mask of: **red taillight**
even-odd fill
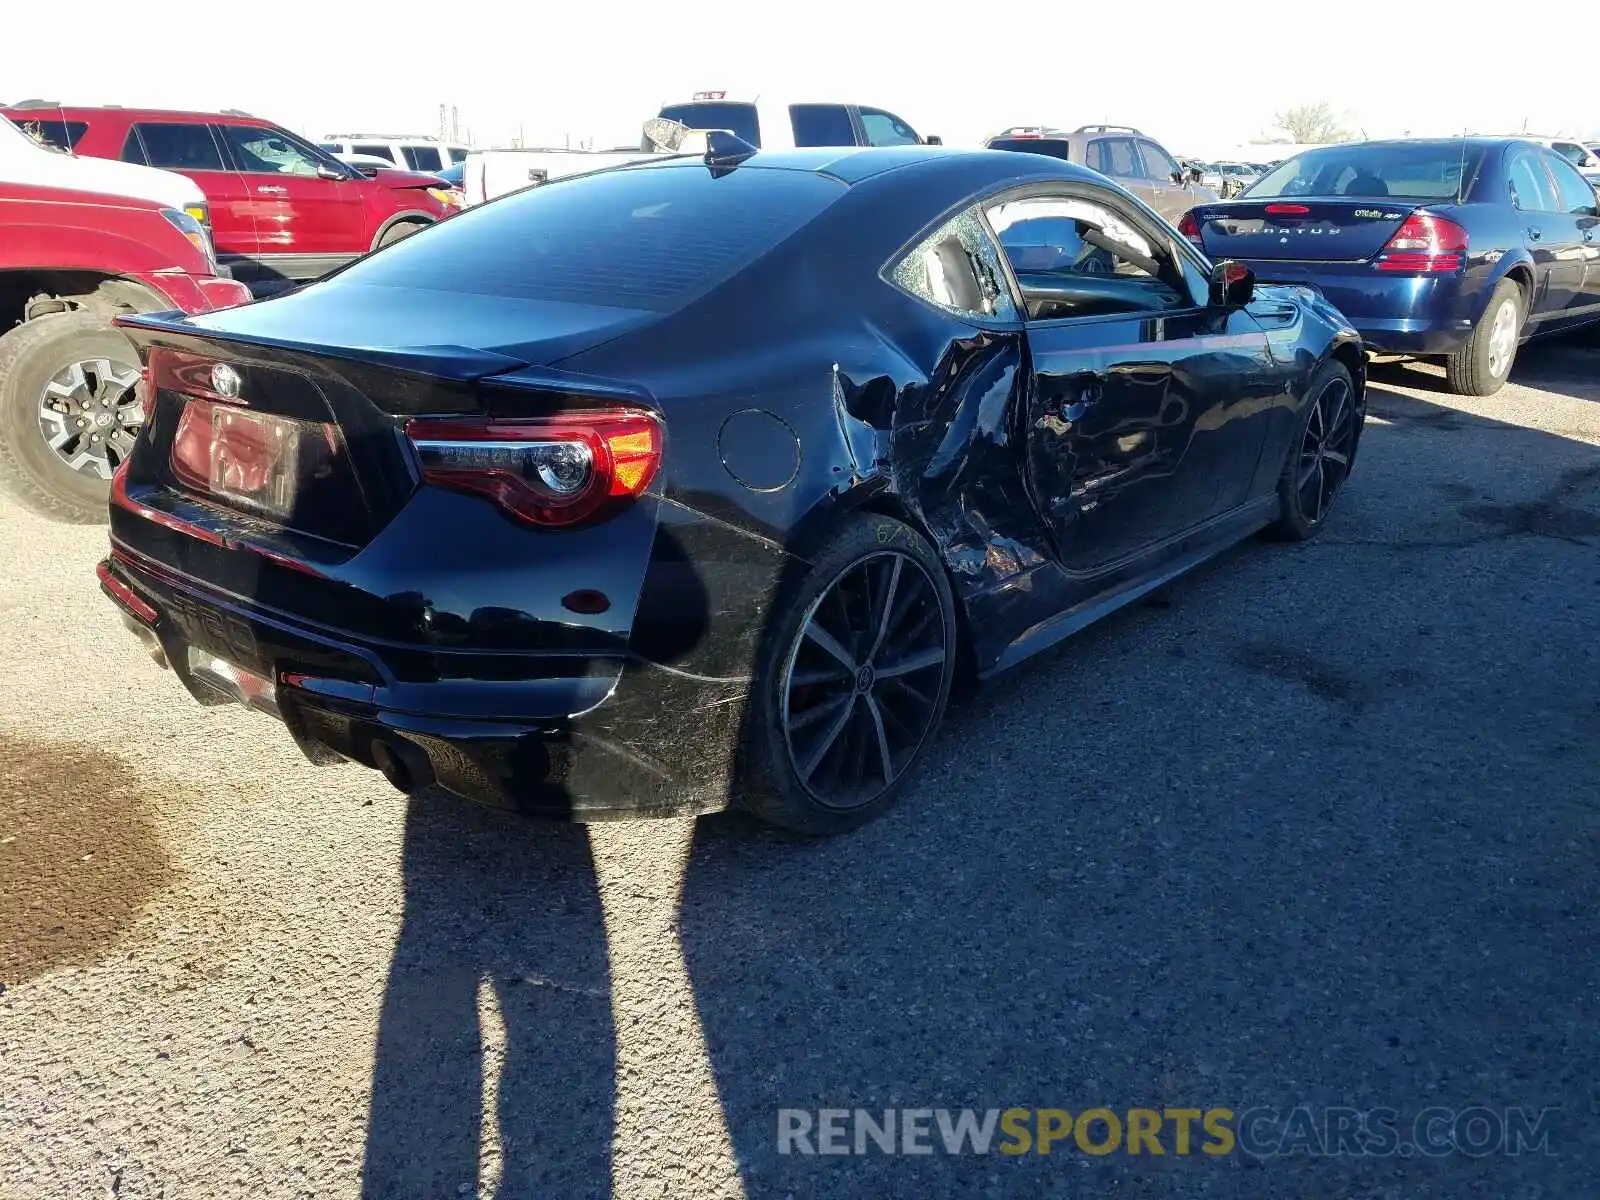
[[[1201,239],[1200,227],[1192,209],[1191,210],[1183,215],[1177,227],[1180,234],[1198,244]]]
[[[416,419],[407,423],[406,432],[418,451],[426,483],[487,497],[514,517],[541,526],[569,526],[589,519],[608,506],[642,494],[655,477],[662,457],[662,428],[653,414],[635,410],[607,410],[520,421]]]
[[[1456,223],[1432,214],[1418,212],[1409,215],[1377,257],[1376,268],[1382,271],[1416,273],[1446,273],[1458,271],[1464,266],[1469,241],[1467,231]]]

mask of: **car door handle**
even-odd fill
[[[261,194],[286,194],[287,190],[285,187],[274,185],[261,185],[256,188],[256,191]]]
[[[1528,227],[1527,234],[1530,239],[1537,241],[1542,237],[1542,231],[1536,227]]]

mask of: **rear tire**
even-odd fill
[[[0,489],[40,515],[80,524],[104,523],[108,518],[109,474],[137,436],[137,409],[127,410],[135,402],[122,383],[131,387],[140,359],[132,344],[100,314],[80,311],[41,316],[0,336]],[[52,445],[41,418],[43,407],[50,407],[49,419],[56,438],[69,437],[62,447],[86,468],[76,470]],[[60,379],[77,365],[86,384],[68,396]]]
[[[833,835],[853,829],[883,813],[903,794],[942,719],[950,692],[957,651],[954,601],[943,565],[926,540],[911,527],[886,515],[855,515],[812,561],[813,565],[775,606],[749,700],[751,716],[738,804],[767,822],[808,835]]]
[[[1465,345],[1446,359],[1446,381],[1451,391],[1458,395],[1488,396],[1498,392],[1508,378],[1516,357],[1524,317],[1522,290],[1513,280],[1503,279],[1496,285],[1486,309]]]

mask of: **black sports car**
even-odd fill
[[[1097,174],[1046,157],[919,147],[760,153],[717,134],[710,149],[547,184],[466,212],[288,295],[216,314],[124,319],[145,360],[148,421],[112,492],[112,551],[99,576],[132,625],[202,704],[240,700],[278,716],[313,761],[347,758],[378,768],[407,793],[431,786],[495,804],[586,818],[741,807],[801,831],[837,832],[881,811],[905,785],[958,680],[1006,669],[1263,527],[1300,539],[1320,530],[1354,460],[1364,415],[1361,343],[1339,313],[1306,288],[1258,288],[1238,264],[1211,264],[1148,208]]]

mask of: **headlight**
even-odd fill
[[[464,205],[464,195],[459,189],[449,188],[427,188],[428,194],[444,206],[448,208],[458,208]]]
[[[202,254],[210,267],[215,271],[216,265],[215,252],[205,225],[189,211],[181,211],[173,209],[161,209],[162,216],[185,236]]]

